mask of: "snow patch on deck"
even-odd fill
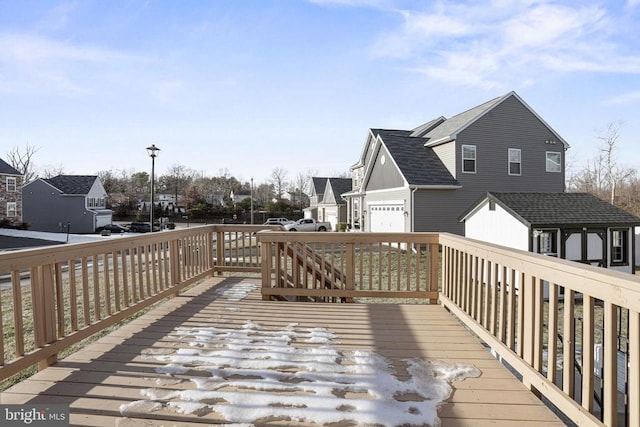
[[[189,348],[182,348],[173,354],[146,354],[146,357],[166,362],[158,371],[175,379],[184,374],[180,389],[150,388],[141,391],[143,399],[120,406],[123,416],[139,415],[160,409],[201,416],[216,413],[230,423],[252,423],[258,420],[277,419],[324,424],[345,421],[388,426],[407,425],[439,425],[438,408],[451,393],[451,383],[480,375],[478,369],[468,364],[452,364],[414,359],[404,359],[401,367],[394,367],[391,361],[371,351],[344,351],[334,348],[336,336],[326,328],[304,328],[295,323],[279,329],[265,327],[255,322],[249,321],[239,328],[194,327],[177,329],[174,334],[180,341],[188,343]],[[221,294],[231,298],[243,298],[254,289],[244,283],[229,289],[221,289]],[[159,380],[158,386],[166,386],[166,381]]]

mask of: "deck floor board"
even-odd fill
[[[479,340],[440,305],[357,304],[335,304],[262,301],[258,288],[241,299],[220,294],[220,288],[239,282],[259,284],[256,278],[211,278],[135,320],[0,394],[0,402],[5,404],[58,403],[70,405],[71,425],[104,426],[144,426],[169,425],[196,426],[228,422],[214,411],[203,414],[185,414],[163,407],[144,416],[139,415],[122,416],[121,405],[141,399],[142,391],[150,388],[169,391],[189,389],[191,378],[206,377],[205,372],[192,370],[168,376],[155,370],[166,365],[165,361],[153,357],[174,354],[180,349],[189,349],[189,342],[175,335],[178,328],[215,328],[227,331],[240,330],[249,322],[273,329],[294,325],[298,328],[325,328],[334,334],[331,346],[342,351],[368,350],[390,360],[399,379],[408,375],[402,369],[404,359],[421,359],[452,364],[461,363],[471,364],[480,371],[480,376],[453,382],[453,393],[438,411],[442,426],[453,427],[495,425],[547,426],[564,424],[486,350]],[[260,421],[255,425],[322,425],[269,419]],[[312,348],[314,344],[295,342],[297,348]],[[353,421],[331,425],[357,425]]]

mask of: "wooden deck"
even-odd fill
[[[561,421],[499,363],[459,321],[440,305],[352,304],[336,304],[273,302],[262,301],[258,288],[246,296],[220,292],[221,287],[237,288],[238,283],[260,284],[256,278],[229,277],[209,279],[165,303],[93,344],[0,394],[2,404],[70,404],[71,425],[113,426],[164,425],[192,425],[238,423],[237,419],[225,419],[220,412],[200,409],[190,414],[182,413],[169,403],[178,400],[178,393],[194,389],[193,377],[211,381],[213,367],[190,366],[180,374],[175,357],[180,348],[183,355],[193,354],[197,346],[190,345],[198,334],[193,328],[217,334],[214,342],[218,345],[235,331],[249,330],[248,336],[259,336],[256,325],[276,338],[293,329],[297,335],[288,348],[317,349],[328,343],[319,339],[323,331],[334,333],[329,346],[345,355],[358,351],[369,351],[385,358],[393,365],[392,373],[401,381],[409,376],[405,359],[417,359],[474,365],[480,375],[452,383],[453,393],[437,412],[443,426],[502,426],[564,425]],[[245,398],[242,405],[247,411],[258,410],[268,393],[287,393],[291,390],[276,389],[257,390],[242,386],[242,382],[264,378],[262,372],[253,376],[244,372],[223,379],[231,383],[215,388],[216,392],[200,401],[230,407],[216,393],[228,392]],[[228,356],[230,365],[237,366],[231,358],[252,360],[251,345],[243,341],[243,349]],[[256,425],[323,425],[263,418],[252,423]],[[306,400],[303,410],[314,413],[313,394],[295,391]],[[349,399],[361,399],[363,392],[350,390],[342,393],[347,411]],[[359,412],[351,413],[353,420],[330,424],[334,426],[360,425]],[[279,375],[295,375],[293,363],[288,367],[279,368]],[[420,400],[409,394],[397,397],[402,401]],[[318,333],[315,340],[303,339],[311,332]],[[256,353],[267,344],[255,346]],[[374,407],[380,404],[368,396]],[[170,376],[157,369],[174,372]],[[287,405],[272,404],[274,408]]]

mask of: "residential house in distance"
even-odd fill
[[[352,188],[352,178],[327,178],[322,198],[317,205],[317,220],[331,223],[332,230],[337,230],[338,223],[347,223],[347,206],[346,202],[340,195],[347,192]]]
[[[311,188],[309,198],[309,206],[304,209],[304,218],[313,218],[318,219],[318,204],[322,201],[328,178],[329,177],[312,177],[311,182]]]
[[[538,253],[630,273],[635,273],[636,240],[634,236],[634,227],[640,226],[640,218],[624,211],[588,193],[511,193],[489,192],[471,206],[461,218],[465,223],[465,236],[483,241],[526,251]]]
[[[0,158],[0,221],[7,221],[12,224],[18,224],[23,222],[23,210],[22,195],[23,177],[21,173]]]
[[[84,233],[93,233],[97,228],[112,223],[112,211],[105,208],[107,194],[98,176],[60,175],[49,179],[39,178],[29,183],[23,187],[23,200],[24,220],[31,224],[31,229],[38,231]]]
[[[359,161],[351,167],[353,182],[352,190],[342,195],[348,202],[349,224],[364,231],[415,232],[444,231],[464,235],[464,223],[459,222],[459,216],[488,191],[507,192],[563,192],[565,179],[565,152],[570,145],[514,92],[510,92],[447,119],[441,116],[411,130],[369,129]]]

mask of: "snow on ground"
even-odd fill
[[[248,320],[241,328],[192,327],[175,329],[174,336],[190,346],[168,355],[146,354],[148,358],[164,361],[166,365],[156,370],[182,383],[191,383],[190,389],[149,388],[140,391],[144,399],[120,406],[121,415],[133,416],[160,410],[173,410],[179,413],[203,415],[214,411],[230,422],[251,425],[258,420],[281,419],[322,424],[349,421],[367,425],[438,425],[437,409],[450,394],[452,382],[479,375],[479,371],[473,366],[411,359],[403,360],[403,381],[397,378],[398,372],[389,360],[371,351],[344,351],[334,348],[335,335],[326,328],[305,328],[293,323],[283,328],[269,328]],[[242,283],[220,292],[230,299],[243,298],[250,286]],[[187,375],[198,372],[190,379],[179,379],[176,375]],[[167,381],[158,380],[157,385],[167,386]],[[401,401],[401,396],[410,397]]]
[[[14,237],[20,237],[45,240],[60,242],[67,242],[67,233],[38,232],[38,231],[23,230],[0,228],[0,235]],[[68,243],[78,243],[99,240],[105,238],[107,238],[98,234],[68,234]]]

